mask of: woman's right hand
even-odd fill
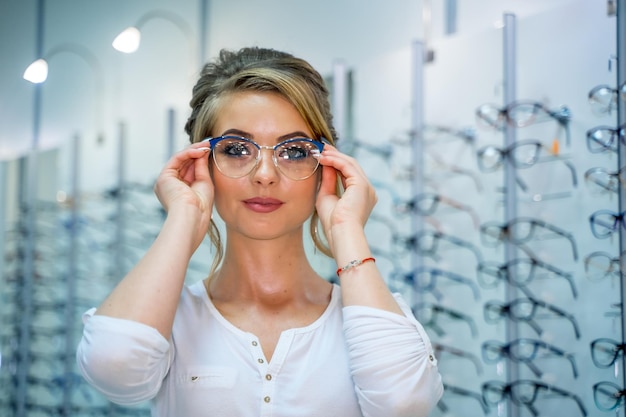
[[[166,164],[156,181],[154,188],[155,194],[165,210],[169,215],[179,211],[184,212],[186,216],[197,216],[197,227],[194,238],[198,245],[207,233],[212,215],[214,191],[212,180],[209,171],[207,156],[210,150],[205,144],[197,143],[175,154]]]

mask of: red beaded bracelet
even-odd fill
[[[370,261],[375,262],[375,258],[371,257],[368,257],[361,260],[355,260],[351,261],[343,267],[338,269],[337,269],[336,273],[338,276],[342,273],[348,270]]]

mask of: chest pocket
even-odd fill
[[[208,388],[233,388],[237,379],[237,372],[235,369],[226,367],[200,367],[190,367],[184,372],[178,373],[176,377],[176,383],[179,387],[183,387],[191,389],[197,388],[201,389]]]

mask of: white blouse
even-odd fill
[[[306,327],[283,330],[270,362],[265,359],[259,340],[254,334],[240,330],[225,319],[214,306],[201,281],[184,288],[174,322],[171,340],[167,340],[154,328],[132,321],[96,315],[94,308],[84,314],[84,332],[77,351],[78,366],[86,380],[114,403],[129,405],[152,399],[152,416],[157,417],[192,417],[209,416],[232,417],[288,417],[427,416],[444,391],[429,337],[401,297],[396,297],[406,317],[373,308],[357,306],[341,307],[340,286],[334,285],[329,306],[316,321]]]

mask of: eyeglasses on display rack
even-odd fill
[[[599,368],[608,368],[614,365],[620,355],[623,356],[626,349],[626,343],[620,343],[612,339],[606,338],[600,338],[592,341],[590,346],[591,350],[592,359],[595,365]]]
[[[470,316],[459,311],[448,308],[438,304],[423,302],[425,303],[420,303],[413,307],[413,311],[423,325],[432,329],[438,336],[442,336],[446,334],[444,330],[438,323],[440,315],[444,315],[452,320],[465,322],[469,326],[472,337],[477,337],[478,333],[477,327],[475,321]]]
[[[539,326],[535,320],[539,315],[540,308],[548,311],[559,317],[567,319],[571,323],[575,333],[576,338],[580,339],[580,333],[578,323],[573,315],[553,305],[531,297],[522,297],[507,303],[496,301],[490,301],[484,304],[484,318],[487,323],[496,323],[502,318],[507,317],[511,320],[517,322],[525,322],[539,335],[543,334],[543,329]]]
[[[613,276],[618,277],[622,275],[621,271],[626,270],[626,265],[621,264],[626,261],[626,253],[622,254],[622,259],[619,257],[615,257],[606,252],[600,251],[596,251],[587,255],[584,260],[584,267],[587,278],[592,281],[598,281],[605,278]]]
[[[487,405],[484,400],[483,396],[479,393],[474,392],[460,387],[445,383],[443,384],[444,390],[444,396],[446,397],[451,394],[475,399],[480,405],[485,415],[489,414],[489,409]],[[450,410],[444,398],[437,403],[437,407],[444,413],[446,413]]]
[[[500,129],[504,128],[506,123],[514,127],[524,127],[551,119],[555,120],[561,124],[567,124],[571,118],[570,110],[563,106],[557,110],[551,110],[541,103],[535,101],[521,100],[512,103],[503,108],[493,104],[484,104],[478,107],[476,111],[476,115],[479,120],[489,126]]]
[[[541,378],[543,373],[539,367],[534,363],[534,359],[552,356],[562,357],[566,359],[570,362],[574,378],[578,378],[578,372],[573,353],[568,353],[552,345],[540,340],[525,338],[520,338],[514,340],[507,344],[496,341],[487,341],[482,344],[482,356],[485,362],[491,364],[500,362],[502,359],[507,358],[513,361],[525,364],[537,377]]]
[[[535,402],[542,398],[570,398],[574,400],[580,411],[583,416],[587,416],[587,412],[581,399],[576,394],[542,382],[529,380],[517,380],[508,384],[500,381],[488,381],[482,385],[482,393],[486,404],[496,406],[501,402],[508,398],[516,405],[525,407],[535,416],[540,415],[539,411],[535,406]],[[539,394],[543,394],[541,398]]]
[[[472,279],[467,278],[455,273],[436,268],[428,267],[421,267],[411,272],[400,274],[403,281],[412,283],[415,290],[422,292],[431,292],[439,301],[444,297],[438,286],[438,279],[441,277],[453,282],[467,286],[471,289],[474,299],[477,300],[480,298],[479,289]],[[399,275],[398,273],[393,275]]]
[[[425,230],[413,236],[405,237],[396,236],[393,243],[401,248],[401,250],[415,250],[436,260],[441,260],[441,256],[438,254],[439,250],[439,246],[442,241],[449,243],[457,247],[466,249],[472,252],[478,263],[482,262],[482,255],[479,249],[471,243],[462,239],[441,232]]]
[[[623,125],[617,128],[613,128],[606,126],[597,126],[588,130],[586,133],[586,142],[589,152],[594,153],[612,152],[617,154],[618,150],[619,142],[626,146],[626,125]]]
[[[436,357],[440,358],[442,353],[445,352],[449,353],[451,355],[469,360],[473,364],[476,369],[476,373],[479,375],[483,373],[483,368],[482,364],[480,360],[477,356],[470,352],[463,350],[450,346],[439,343],[433,342],[432,345]]]
[[[608,381],[605,381],[594,384],[593,389],[594,401],[598,409],[605,411],[611,411],[616,409],[624,402],[624,398],[626,395],[626,391],[614,383]]]
[[[425,142],[434,144],[448,142],[444,139],[460,139],[470,146],[474,146],[476,142],[476,130],[470,127],[461,129],[452,128],[445,126],[429,125],[425,125],[424,130]]]
[[[613,88],[608,85],[599,85],[592,88],[588,94],[588,99],[594,113],[601,115],[609,114],[617,108],[617,100],[619,95],[626,102],[626,83],[622,83],[618,88]]]
[[[542,277],[552,275],[564,278],[568,283],[571,289],[573,297],[577,299],[578,293],[573,278],[572,274],[563,271],[547,263],[531,257],[532,258],[516,258],[504,264],[500,264],[496,262],[482,262],[477,266],[479,284],[486,289],[495,288],[500,282],[505,281],[509,284],[519,288],[528,296],[531,296],[526,286],[538,277]]]
[[[437,193],[426,192],[421,194],[410,200],[404,201],[396,201],[394,204],[395,211],[399,214],[415,213],[424,216],[432,216],[437,210],[440,203],[444,204],[457,210],[465,212],[469,214],[475,227],[478,228],[479,224],[478,214],[469,206],[458,201]]]
[[[313,175],[319,165],[319,156],[325,146],[323,142],[307,138],[291,138],[272,146],[262,146],[250,139],[237,136],[222,136],[213,138],[207,138],[202,141],[208,141],[214,162],[219,171],[229,178],[241,178],[251,173],[259,163],[262,150],[272,150],[272,159],[274,164],[282,174],[293,180],[303,180]]]
[[[604,190],[615,193],[619,193],[620,187],[626,186],[626,165],[617,171],[611,171],[603,167],[594,167],[589,169],[585,172],[584,177],[587,182],[595,184]]]
[[[591,214],[589,218],[592,234],[599,239],[604,239],[610,237],[613,233],[618,232],[620,225],[626,229],[626,223],[624,217],[626,215],[626,211],[620,213],[609,210],[599,210]]]
[[[500,168],[505,161],[509,161],[514,168],[519,169],[526,169],[534,166],[539,163],[559,161],[564,163],[570,172],[573,186],[577,187],[577,173],[573,164],[568,160],[552,154],[540,141],[531,139],[527,140],[520,140],[505,148],[497,147],[493,145],[488,145],[482,148],[477,151],[477,157],[479,169],[483,172],[493,172]],[[518,177],[517,181],[523,191],[527,191],[527,187]],[[542,153],[548,153],[544,157]]]
[[[520,246],[532,240],[544,239],[555,237],[559,237],[567,239],[571,245],[574,260],[578,260],[578,253],[575,240],[572,234],[547,222],[538,219],[527,217],[518,217],[505,224],[501,224],[496,222],[488,222],[481,225],[480,229],[482,242],[487,246],[494,247],[505,240],[517,245],[522,249],[527,251],[526,247]],[[539,230],[546,230],[552,233],[547,235],[539,235]]]
[[[529,126],[533,124],[551,120],[555,121],[566,130],[566,143],[570,144],[569,122],[571,118],[571,113],[568,107],[563,106],[556,110],[549,109],[541,103],[535,101],[525,100],[520,100],[510,104],[503,108],[493,104],[484,104],[478,107],[475,113],[479,122],[489,127],[499,129],[503,129],[506,124],[518,128]]]

